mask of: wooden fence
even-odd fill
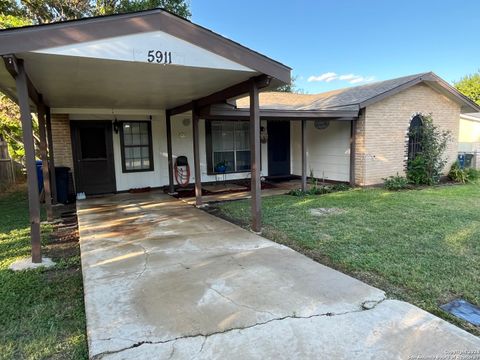
[[[7,142],[0,140],[0,188],[7,187],[15,182],[15,168],[13,160],[9,156]]]

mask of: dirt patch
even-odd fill
[[[52,258],[55,261],[68,258],[79,255],[79,248],[78,244],[79,240],[78,223],[76,212],[70,210],[60,214],[60,218],[53,226],[53,232],[49,235],[49,239],[48,243],[45,247],[45,256]]]
[[[314,216],[324,216],[337,214],[341,214],[345,212],[345,210],[338,208],[314,208],[309,210],[310,214]]]

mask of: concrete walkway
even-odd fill
[[[383,292],[343,274],[321,265],[286,247],[274,243],[163,194],[154,192],[146,194],[122,194],[78,202],[78,209],[90,358],[101,359],[405,359],[421,356],[453,355],[464,352],[465,358],[475,352],[480,357],[480,339],[407,303],[386,299]]]

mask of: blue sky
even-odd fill
[[[310,93],[314,93],[427,71],[433,71],[449,82],[460,79],[464,75],[480,70],[480,0],[415,0],[355,0],[295,0],[291,1],[279,0],[191,0],[192,21],[210,29],[277,60],[293,68],[293,74],[297,76],[297,86]]]

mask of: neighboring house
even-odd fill
[[[460,117],[459,142],[459,151],[464,157],[464,162],[465,166],[480,169],[480,113],[472,113],[468,114],[461,114]]]
[[[477,152],[480,153],[480,113],[472,113],[468,114],[461,114],[460,117],[459,145],[459,151],[462,152],[473,153]]]

